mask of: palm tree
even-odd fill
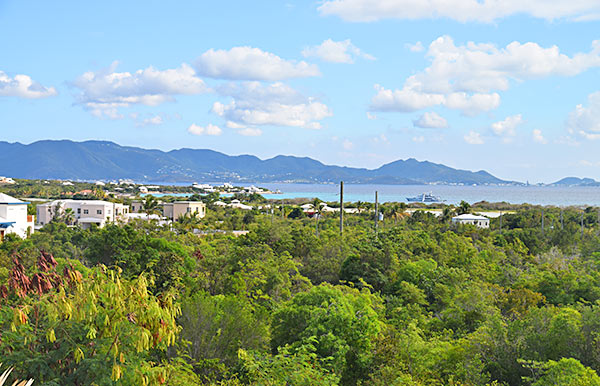
[[[200,224],[201,220],[199,217],[197,212],[189,212],[179,216],[177,220],[183,227],[185,229],[194,229]]]
[[[470,204],[463,200],[464,201],[461,201],[457,209],[457,213],[460,215],[465,214],[467,214],[471,212],[471,208]]]
[[[357,201],[356,204],[356,208],[358,213],[361,213],[362,209],[364,209],[364,202],[360,201]]]
[[[396,226],[397,222],[397,218],[400,212],[400,208],[398,204],[395,203],[391,205],[390,206],[387,211],[388,211],[389,216],[393,218],[394,220],[394,226]]]
[[[314,216],[316,219],[316,236],[319,237],[319,220],[322,214],[323,213],[321,204],[322,202],[319,198],[314,198],[312,202],[314,212]]]
[[[144,199],[142,205],[142,211],[148,215],[153,214],[159,213],[159,202],[157,198],[152,195],[147,195]]]
[[[454,206],[452,205],[448,205],[443,208],[443,210],[441,218],[441,222],[446,223],[450,221],[454,214],[455,210]]]
[[[73,209],[69,208],[68,208],[64,210],[64,212],[61,217],[63,222],[68,225],[72,225],[74,223],[75,217]]]

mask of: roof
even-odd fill
[[[119,203],[114,203],[106,201],[98,200],[82,200],[68,199],[64,199],[62,200],[56,200],[46,203],[38,205],[39,206],[54,206],[58,204],[75,203],[82,205],[117,205],[124,205]]]
[[[12,205],[19,204],[28,204],[28,202],[25,202],[8,195],[3,193],[0,193],[0,204],[8,204]]]
[[[486,217],[477,215],[469,214],[461,214],[463,215],[456,216],[451,219],[453,220],[490,220]]]

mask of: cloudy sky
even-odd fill
[[[282,1],[132,1],[0,1],[0,140],[27,143],[42,139],[110,140],[120,144],[167,150],[184,147],[213,149],[230,154],[253,154],[263,158],[283,154],[312,157],[326,163],[373,168],[397,159],[416,158],[472,170],[484,169],[502,178],[534,182],[551,182],[566,175],[600,179],[600,2],[596,0],[362,0]]]

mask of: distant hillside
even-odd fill
[[[327,165],[307,157],[281,156],[263,160],[251,155],[232,156],[206,149],[181,149],[168,152],[123,146],[108,141],[95,141],[75,142],[66,140],[58,141],[44,140],[27,145],[16,143],[0,142],[0,174],[17,178],[42,179],[102,180],[131,179],[138,181],[169,182],[209,181],[214,182],[281,182],[336,183],[342,180],[348,183],[400,184],[422,184],[431,183],[454,184],[503,184],[511,182],[501,180],[484,171],[474,172],[456,169],[426,161],[421,162],[414,159],[398,160],[375,169],[353,168]]]
[[[562,179],[551,184],[551,185],[564,186],[600,186],[600,182],[590,178],[567,177]]]

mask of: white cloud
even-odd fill
[[[82,91],[77,98],[78,102],[82,104],[93,114],[100,117],[105,116],[111,118],[120,118],[119,109],[136,104],[155,106],[174,99],[174,95],[190,95],[204,93],[210,91],[203,80],[197,77],[194,70],[188,65],[184,63],[179,68],[163,70],[158,70],[151,67],[131,73],[127,72],[116,72],[117,62],[113,62],[110,68],[96,72],[86,72],[72,83],[76,87]]]
[[[407,20],[447,18],[463,22],[473,21],[489,23],[499,19],[514,15],[523,14],[546,20],[565,19],[576,21],[581,20],[596,20],[600,18],[600,5],[597,0],[581,0],[568,2],[563,0],[500,0],[377,0],[326,0],[317,8],[322,15],[335,15],[347,21],[360,22],[370,22],[385,19],[396,19]]]
[[[448,108],[460,110],[466,115],[474,115],[497,108],[500,103],[500,97],[498,93],[484,94],[475,93],[470,95],[464,92],[450,93],[446,94],[440,93],[429,93],[411,89],[406,87],[400,90],[389,90],[377,84],[375,86],[377,93],[372,99],[370,108],[374,111],[391,112],[412,112],[440,105]]]
[[[412,138],[412,141],[418,143],[423,143],[425,141],[425,137],[423,136],[416,136]]]
[[[401,89],[392,90],[376,85],[377,93],[371,102],[371,111],[395,111],[408,112],[439,105],[462,111],[466,115],[473,115],[494,109],[500,105],[500,96],[497,92],[508,90],[511,81],[521,81],[552,76],[573,76],[594,67],[600,67],[600,41],[593,41],[591,52],[575,54],[571,57],[560,53],[559,47],[554,46],[545,48],[531,42],[526,43],[512,42],[502,49],[487,43],[478,44],[471,42],[461,46],[455,45],[453,39],[447,36],[442,36],[432,42],[426,54],[431,60],[430,66],[406,79]]]
[[[239,134],[243,136],[258,136],[262,135],[262,130],[257,128],[252,128],[248,127],[237,131],[238,133]]]
[[[483,139],[481,136],[481,134],[473,131],[470,131],[468,134],[463,137],[465,141],[469,144],[475,145],[479,145],[484,143]]]
[[[342,147],[346,150],[352,150],[354,147],[354,145],[350,140],[346,139],[342,142]]]
[[[415,127],[426,128],[446,128],[448,125],[446,119],[434,112],[426,112],[417,119],[412,122]]]
[[[510,142],[515,135],[516,137],[516,128],[523,123],[522,114],[507,117],[503,120],[492,124],[491,128],[494,134],[500,137],[504,137],[504,142]]]
[[[533,141],[537,143],[543,144],[547,144],[548,142],[543,135],[541,130],[537,129],[534,129],[532,133]]]
[[[422,52],[424,49],[424,47],[421,41],[418,41],[414,44],[406,44],[406,47],[412,52]]]
[[[245,126],[257,126],[266,125],[299,127],[315,129],[321,128],[320,120],[332,116],[331,110],[324,104],[317,101],[313,98],[305,97],[287,85],[280,83],[275,83],[268,85],[264,85],[258,82],[246,82],[241,84],[229,84],[221,87],[217,90],[221,95],[233,97],[232,101],[228,104],[217,102],[213,103],[212,111],[219,116],[235,124]]]
[[[319,69],[316,65],[308,63],[304,61],[297,62],[283,59],[273,53],[265,52],[258,48],[243,46],[245,47],[234,47],[229,50],[217,50],[211,49],[203,53],[194,63],[196,69],[198,74],[212,78],[238,80],[260,80],[273,81],[294,78],[310,77],[320,75]]]
[[[372,120],[376,120],[377,118],[377,116],[376,115],[369,112],[366,113],[367,119]]]
[[[600,139],[600,91],[590,94],[588,97],[588,107],[581,104],[577,105],[574,111],[570,112],[567,124],[569,131],[576,133],[587,139],[593,140]]]
[[[188,127],[187,131],[191,134],[200,136],[201,135],[218,136],[222,134],[222,129],[216,125],[210,124],[204,127],[194,124],[193,124]]]
[[[306,47],[302,52],[303,57],[315,57],[327,62],[338,63],[354,63],[355,59],[360,57],[369,60],[376,60],[373,56],[363,52],[359,48],[352,44],[350,38],[342,41],[334,41],[330,39],[327,39],[317,46]]]
[[[53,87],[46,87],[32,80],[28,75],[18,74],[11,78],[7,74],[0,70],[0,96],[10,96],[31,99],[43,98],[57,95],[57,90]]]
[[[139,126],[158,125],[159,125],[163,123],[164,121],[163,117],[159,115],[157,115],[144,119],[140,122],[135,125]],[[138,114],[134,114],[133,116],[132,114],[132,118],[136,119]]]

